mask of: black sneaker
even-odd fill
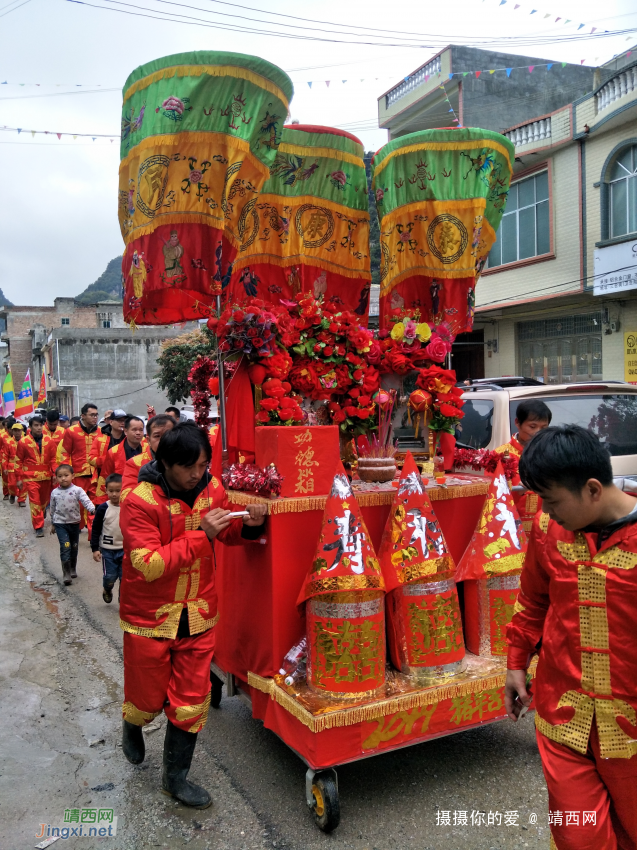
[[[26,502],[19,502],[19,507],[24,508],[26,508],[27,507]]]
[[[10,504],[14,504],[15,502],[15,496],[11,495],[9,501],[10,499]]]
[[[102,596],[104,601],[109,604],[112,602],[113,595],[112,592],[112,588],[108,588],[104,587],[103,590]]]
[[[38,528],[40,529],[36,529],[36,537],[38,538],[42,538],[46,535],[44,535],[44,529],[42,528]]]
[[[7,494],[8,495],[4,495],[3,500],[5,501],[9,500],[10,496]]]

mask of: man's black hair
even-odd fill
[[[89,402],[86,402],[81,409],[81,414],[84,415],[91,409],[98,410],[97,405],[93,403]]]
[[[174,426],[176,423],[174,417],[168,414],[158,414],[147,421],[146,428],[147,436],[149,437],[154,429],[170,424]]]
[[[181,415],[181,411],[175,406],[170,406],[166,408],[165,413],[167,414],[173,412],[177,415],[176,416],[178,422]]]
[[[71,465],[69,464],[64,463],[59,465],[58,465],[55,471],[57,476],[57,474],[60,470],[67,469],[71,471],[71,473],[73,473],[73,469]]]
[[[39,423],[43,425],[45,424],[45,420],[40,416],[33,416],[29,421],[29,427],[30,429],[34,422]]]
[[[76,423],[80,421],[80,417],[78,416],[72,416],[70,420],[70,424],[71,426]]]
[[[0,422],[4,422],[5,421],[5,417],[0,415]]]
[[[105,479],[105,488],[107,488],[109,484],[113,483],[117,483],[122,484],[122,475],[118,473],[112,473]]]
[[[46,418],[48,423],[53,423],[59,421],[60,415],[59,411],[55,409],[50,409],[46,414]]]
[[[212,451],[207,435],[195,423],[185,422],[176,425],[173,429],[166,431],[161,438],[156,453],[156,459],[161,472],[167,466],[180,465],[185,467],[195,465],[203,451],[209,463],[211,459]]]
[[[549,427],[538,432],[524,449],[519,464],[519,474],[524,485],[535,492],[541,493],[552,485],[562,486],[574,493],[579,494],[589,479],[597,479],[604,487],[613,483],[613,475],[610,454],[593,433],[579,426],[573,425]]]
[[[528,399],[521,402],[517,407],[516,418],[521,426],[526,420],[546,421],[550,424],[552,417],[552,413],[549,407],[542,401],[538,399]]]
[[[126,419],[124,425],[124,429],[128,429],[130,425],[133,421],[138,421],[142,423],[143,426],[144,422],[140,417],[133,415],[129,415]]]
[[[7,425],[9,429],[11,429],[15,423],[16,419],[11,415],[6,418]]]

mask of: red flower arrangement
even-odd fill
[[[283,382],[277,378],[270,378],[263,383],[263,392],[265,397],[260,400],[260,409],[256,416],[256,422],[260,425],[296,425],[304,421],[305,415],[296,397],[288,395],[291,390],[291,383]]]
[[[490,474],[494,473],[497,467],[498,463],[502,463],[506,478],[510,481],[516,477],[518,472],[519,459],[511,454],[508,459],[501,453],[484,449],[478,450],[456,447],[454,453],[453,466],[456,470],[469,467],[477,471],[484,471]]]

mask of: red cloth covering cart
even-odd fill
[[[278,672],[285,654],[305,634],[305,622],[295,603],[320,533],[326,495],[269,500],[232,490],[228,498],[238,506],[258,501],[268,503],[267,536],[260,547],[251,547],[249,555],[240,548],[217,548],[219,608],[220,613],[213,669],[213,705],[220,705],[222,681],[228,685],[228,695],[238,694],[249,699],[254,717],[260,719],[308,764],[306,799],[320,828],[330,832],[340,821],[336,769],[338,765],[468,729],[505,718],[504,689],[506,658],[482,658],[467,652],[467,671],[451,681],[429,687],[416,686],[400,673],[388,671],[384,693],[372,700],[334,702],[311,692],[304,682],[287,687]],[[447,486],[431,485],[427,490],[451,553],[457,564],[469,542],[489,489],[487,479],[468,475],[447,479]],[[355,493],[374,545],[378,549],[395,490],[390,484],[366,485],[356,482]]]

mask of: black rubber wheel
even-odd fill
[[[327,773],[315,775],[312,787],[313,802],[312,813],[317,826],[325,833],[329,833],[338,827],[340,820],[340,805],[337,787],[333,776]]]
[[[211,707],[217,710],[221,704],[223,683],[211,670],[210,676],[211,684]]]

